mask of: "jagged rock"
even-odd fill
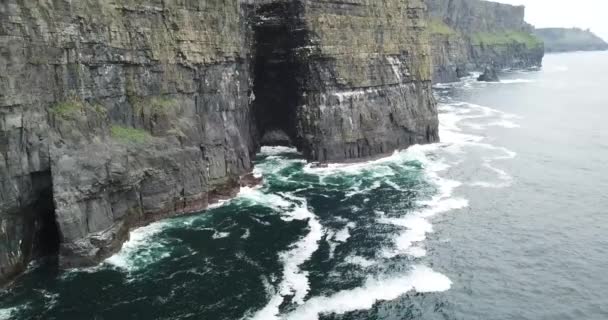
[[[470,72],[466,71],[466,68],[458,67],[456,69],[456,74],[458,78],[462,78],[467,77],[471,75]]]
[[[477,81],[488,82],[498,82],[500,81],[498,76],[497,73],[494,68],[490,67],[486,67],[483,72],[477,79]]]

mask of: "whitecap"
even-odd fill
[[[349,222],[344,228],[337,232],[333,238],[335,241],[339,242],[344,243],[351,237],[350,230],[355,228],[356,226],[357,225],[353,222]]]
[[[363,257],[361,256],[356,255],[352,256],[349,256],[344,259],[344,263],[347,264],[357,265],[364,268],[367,268],[376,264],[377,264],[377,261],[371,260]]]
[[[151,238],[165,230],[169,226],[169,222],[165,221],[151,223],[150,225],[138,228],[130,232],[130,236],[128,241],[124,243],[120,251],[105,260],[105,263],[130,271],[136,270],[141,267],[165,258],[169,256],[169,252],[167,252],[163,241],[156,240],[150,241]]]
[[[226,238],[230,236],[230,233],[228,232],[220,232],[216,231],[213,235],[212,238],[216,240],[218,239],[222,239]]]
[[[283,302],[285,296],[293,296],[293,301],[298,304],[303,304],[306,296],[310,290],[308,276],[308,272],[300,269],[300,266],[310,259],[311,256],[318,250],[319,242],[322,238],[324,234],[324,230],[317,217],[313,213],[308,210],[306,200],[292,195],[285,195],[288,197],[300,203],[293,210],[283,213],[281,217],[284,221],[304,220],[308,220],[309,233],[292,245],[290,249],[279,254],[279,258],[283,265],[283,271],[282,280],[278,287],[278,291],[271,298],[268,304],[262,309],[256,312],[252,317],[252,319],[264,320],[279,319],[279,307]]]
[[[235,200],[238,201],[248,200],[271,208],[280,209],[288,208],[292,206],[292,203],[279,195],[270,193],[266,193],[261,190],[260,187],[242,187],[239,192]]]
[[[333,260],[335,251],[338,245],[342,243],[346,243],[349,238],[351,237],[350,230],[355,228],[356,224],[353,222],[348,222],[345,227],[337,231],[328,231],[326,239],[330,247],[329,254],[329,258]]]
[[[468,200],[463,198],[453,198],[452,195],[454,190],[462,184],[458,181],[441,178],[437,173],[445,170],[449,167],[440,162],[436,162],[431,165],[427,165],[427,176],[431,182],[437,186],[439,193],[428,200],[417,201],[421,209],[410,213],[403,217],[394,218],[380,217],[378,220],[379,223],[395,225],[406,229],[393,240],[394,244],[393,248],[383,250],[382,255],[386,258],[391,258],[402,254],[406,254],[418,258],[423,256],[427,253],[421,248],[413,246],[427,239],[427,234],[433,232],[433,228],[428,219],[438,214],[457,209],[462,209],[469,205]]]
[[[250,237],[251,233],[249,228],[246,228],[244,233],[241,237],[241,239],[248,239]]]
[[[319,296],[311,298],[304,304],[285,316],[284,319],[291,320],[318,320],[321,314],[343,314],[354,311],[361,310],[369,310],[376,302],[393,300],[410,291],[414,291],[422,293],[447,291],[451,287],[452,283],[446,276],[436,272],[425,266],[419,265],[413,267],[411,271],[405,274],[388,276],[380,278],[373,278],[367,279],[363,286],[352,289],[340,291],[330,296]]]
[[[274,156],[284,154],[298,154],[298,152],[296,148],[281,146],[262,146],[259,155],[266,156]]]
[[[0,320],[8,320],[13,319],[18,315],[20,311],[26,308],[27,308],[27,304],[25,305],[20,306],[5,308],[0,308]]]

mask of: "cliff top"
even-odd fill
[[[585,51],[600,50],[608,50],[608,43],[588,29],[584,30],[579,28],[542,28],[535,30],[535,34],[542,39],[545,43],[546,50],[550,52]]]

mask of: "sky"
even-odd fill
[[[590,28],[592,31],[606,40],[608,40],[608,0],[507,0],[492,0],[492,1],[526,6],[526,21],[538,27],[578,27],[584,29]]]

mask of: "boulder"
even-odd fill
[[[477,80],[479,81],[486,82],[500,82],[499,78],[495,69],[491,67],[486,67],[482,75],[479,76]]]

